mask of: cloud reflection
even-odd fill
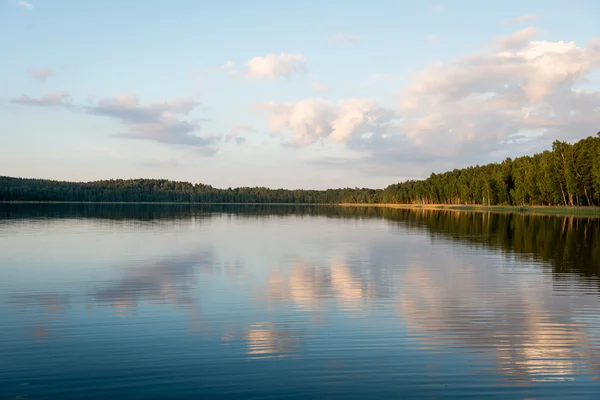
[[[17,307],[22,312],[32,312],[34,316],[33,323],[35,327],[31,333],[39,339],[47,339],[54,333],[54,329],[50,327],[55,326],[55,319],[65,317],[70,306],[71,298],[70,294],[58,292],[48,292],[46,293],[23,293],[13,294],[9,296],[9,303]]]
[[[374,305],[374,299],[378,297],[376,276],[372,275],[368,277],[364,276],[357,270],[357,266],[351,264],[340,257],[335,257],[327,264],[320,264],[313,263],[306,259],[297,258],[289,265],[284,265],[280,268],[272,269],[267,277],[266,297],[259,299],[271,303],[279,303],[284,302],[291,303],[299,311],[311,313],[318,320],[326,311],[326,307],[332,304],[349,315],[367,317],[369,309]]]
[[[423,345],[425,349],[439,351],[453,347],[467,349],[486,359],[490,358],[500,372],[519,382],[569,380],[583,367],[596,375],[600,370],[598,341],[586,329],[588,324],[577,318],[577,310],[597,303],[597,298],[582,296],[555,296],[540,276],[527,280],[518,278],[518,274],[504,274],[499,269],[473,265],[455,260],[446,260],[439,268],[416,265],[405,269],[401,277],[399,294],[396,303],[399,314],[414,339]]]
[[[299,346],[299,338],[289,329],[278,329],[274,323],[260,322],[249,326],[245,333],[245,338],[247,342],[247,354],[253,358],[268,358],[289,356],[297,351]]]
[[[89,298],[94,304],[102,306],[111,305],[116,313],[128,315],[137,309],[141,301],[145,302],[163,304],[170,304],[186,308],[194,308],[194,298],[193,293],[198,271],[212,271],[215,264],[215,254],[211,251],[202,251],[191,254],[179,255],[161,260],[149,266],[130,268],[123,278],[110,282],[95,289],[90,293]]]
[[[489,265],[486,257],[472,246],[464,246],[464,254],[447,251],[444,242],[438,242],[440,252],[419,253],[419,248],[412,248],[410,263],[393,263],[400,251],[397,244],[386,243],[372,244],[367,251],[369,263],[361,263],[358,257],[331,256],[327,264],[298,258],[270,270],[264,294],[259,300],[281,307],[288,303],[297,312],[311,314],[313,323],[319,324],[338,310],[348,317],[359,317],[369,321],[382,304],[393,304],[402,326],[407,328],[410,343],[426,351],[442,352],[457,348],[477,358],[478,372],[490,365],[513,384],[540,381],[571,380],[584,369],[594,376],[600,374],[600,339],[585,311],[597,307],[597,296],[587,296],[582,293],[595,293],[594,283],[571,277],[571,285],[561,281],[560,292],[551,278],[540,269],[507,270],[507,258],[492,258],[499,264]]]

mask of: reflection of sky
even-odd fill
[[[177,355],[237,359],[318,359],[328,354],[341,360],[359,356],[377,372],[379,359],[399,369],[420,368],[416,357],[432,358],[433,371],[451,367],[451,361],[470,366],[464,373],[488,372],[524,382],[567,379],[583,374],[597,375],[600,370],[598,332],[598,299],[595,288],[575,277],[567,278],[559,291],[551,277],[536,265],[446,240],[431,241],[425,230],[391,228],[382,220],[357,221],[298,218],[243,220],[216,216],[209,221],[172,224],[162,231],[160,222],[142,226],[70,221],[44,230],[44,235],[22,223],[20,235],[0,236],[0,258],[6,266],[0,269],[0,290],[8,295],[0,313],[8,322],[12,341],[24,331],[52,340],[73,341],[94,350],[102,343],[110,348],[112,356],[134,342],[145,351],[158,346],[162,358]],[[444,351],[453,357],[443,358]]]
[[[212,252],[197,252],[189,255],[177,255],[162,261],[155,262],[154,265],[131,268],[120,280],[108,282],[107,284],[100,284],[89,294],[91,303],[99,305],[110,305],[119,310],[133,309],[137,307],[138,302],[163,303],[177,305],[188,306],[193,304],[192,289],[195,284],[198,271],[209,270],[213,268],[215,261]]]

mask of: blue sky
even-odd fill
[[[290,188],[321,188],[347,186],[384,187],[391,183],[457,167],[500,160],[549,148],[553,139],[576,140],[600,131],[600,33],[600,2],[571,0],[488,3],[475,1],[410,2],[406,1],[219,1],[131,1],[5,0],[0,6],[0,48],[4,57],[0,67],[0,175],[76,180],[147,177],[201,182],[220,187],[254,185]]]

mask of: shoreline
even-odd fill
[[[414,204],[384,204],[386,203],[368,204],[341,203],[340,206],[345,207],[373,207],[399,209],[430,210],[445,211],[470,212],[481,212],[502,213],[515,214],[538,215],[569,216],[581,216],[600,217],[600,207],[587,207],[541,206],[494,206],[472,205],[450,204],[432,204],[428,205]]]
[[[574,216],[600,217],[600,207],[584,207],[544,206],[491,206],[475,205],[453,204],[433,204],[425,205],[421,204],[367,203],[339,203],[335,204],[327,203],[257,203],[233,202],[229,203],[221,202],[114,202],[89,201],[0,201],[0,205],[5,204],[78,204],[83,205],[87,204],[102,205],[162,205],[195,206],[231,205],[244,206],[310,206],[321,207],[325,206],[332,207],[365,207],[399,209],[427,210],[442,211],[469,212],[482,212],[535,215]]]
[[[77,204],[122,205],[200,205],[246,205],[250,206],[257,205],[267,206],[265,205],[282,206],[338,206],[338,204],[314,203],[266,203],[262,202],[258,203],[242,202],[143,202],[131,201],[113,202],[91,201],[0,201],[0,204]]]

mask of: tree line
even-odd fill
[[[596,137],[589,137],[572,144],[556,140],[551,149],[535,155],[507,159],[502,162],[453,170],[439,174],[432,173],[429,178],[422,180],[413,180],[391,185],[384,189],[354,188],[319,190],[297,190],[271,189],[264,187],[247,187],[220,189],[208,185],[158,179],[105,180],[92,182],[71,182],[21,178],[0,177],[0,201],[64,201],[87,202],[186,202],[209,203],[265,203],[322,204],[355,203],[440,204],[501,205],[599,206],[600,202],[600,131]]]
[[[289,203],[302,204],[334,204],[342,202],[355,203],[376,203],[381,201],[381,190],[355,188],[319,190],[297,190],[271,189],[264,187],[247,187],[220,189],[208,185],[158,179],[107,180],[81,183],[35,179],[0,177],[0,201],[64,201],[87,202],[149,202],[238,203],[285,204]]]
[[[453,170],[440,174],[433,174],[426,180],[413,180],[389,186],[383,191],[382,200],[387,203],[432,204],[514,205],[583,206],[600,206],[600,131],[596,137],[589,137],[572,144],[556,140],[551,149],[531,156],[525,156],[513,159],[508,158],[502,162]]]

